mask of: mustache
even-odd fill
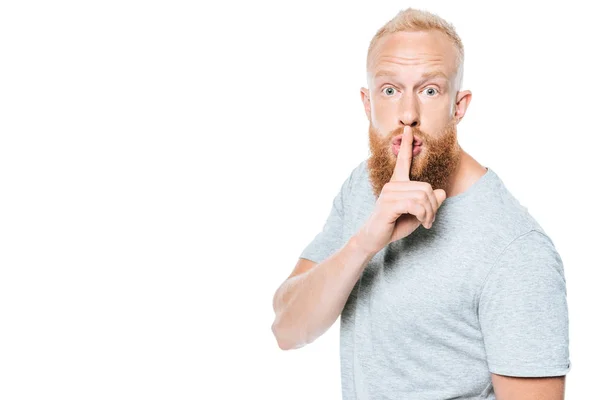
[[[411,129],[413,134],[413,138],[416,136],[420,138],[424,144],[427,144],[430,140],[429,141],[429,136],[417,127],[412,127]],[[393,138],[404,133],[405,128],[403,127],[399,127],[390,133],[387,138],[387,141],[390,142],[394,139]]]
[[[412,127],[413,138],[415,136],[420,138],[425,145],[436,142],[430,135],[423,131],[418,127]],[[453,118],[440,130],[444,137],[448,133],[455,129],[457,123],[456,118]],[[403,134],[405,129],[404,127],[398,127],[389,134],[386,139],[389,143],[395,136]]]

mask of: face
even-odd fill
[[[456,50],[450,40],[439,31],[424,32],[399,32],[382,37],[373,50],[368,69],[369,89],[361,88],[361,95],[369,123],[369,142],[371,153],[368,163],[371,183],[376,197],[392,176],[396,161],[392,143],[394,137],[403,133],[405,126],[411,126],[415,140],[422,142],[419,154],[413,156],[409,179],[430,183],[434,189],[440,188],[447,189],[449,179],[458,166],[461,153],[457,140],[457,125],[467,108],[471,95],[469,91],[456,93]]]

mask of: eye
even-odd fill
[[[436,93],[438,92],[437,89],[430,87],[425,89],[425,93],[430,97],[431,91],[435,91]]]
[[[386,95],[393,95],[395,92],[395,88],[391,87],[385,87],[383,90]]]

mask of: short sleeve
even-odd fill
[[[549,237],[540,231],[532,230],[513,240],[501,254],[487,276],[482,289],[479,305],[479,318],[490,373],[519,377],[563,376],[570,370],[569,349],[568,310],[566,294],[566,284],[562,261]]]
[[[349,198],[349,194],[352,177],[356,170],[356,168],[346,179],[333,200],[330,212],[322,229],[305,248],[298,257],[307,259],[319,263],[323,261],[332,255],[344,245],[343,241],[344,213],[344,203]]]

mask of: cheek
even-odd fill
[[[436,120],[438,125],[443,125],[449,121],[453,116],[454,108],[453,104],[449,101],[439,101],[432,105],[431,109],[427,110],[430,117],[431,115],[432,120]]]
[[[421,123],[421,130],[432,137],[436,137],[442,134],[442,132],[448,124],[449,120],[446,115],[435,114],[430,116],[422,116]]]
[[[387,137],[393,130],[398,129],[398,123],[393,113],[382,112],[382,110],[378,110],[373,112],[372,117],[372,121],[373,125],[382,136]]]
[[[376,103],[371,102],[371,115],[374,123],[375,123],[382,128],[386,128],[393,125],[394,119],[396,116],[394,111],[394,107],[390,104],[391,102]]]

